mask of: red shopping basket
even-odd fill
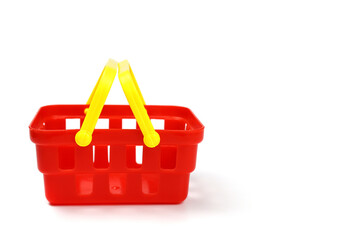
[[[75,141],[75,136],[80,129],[67,129],[68,119],[78,119],[82,127],[85,120],[91,109],[91,104],[90,105],[54,105],[41,107],[29,127],[31,140],[36,144],[37,160],[39,170],[44,174],[45,193],[48,200],[51,204],[109,204],[132,203],[179,203],[186,199],[188,193],[189,175],[195,169],[197,146],[203,139],[204,127],[201,123],[189,109],[183,107],[167,106],[146,106],[146,111],[150,119],[160,119],[164,121],[164,129],[156,130],[160,137],[160,143],[155,147],[147,147],[143,141],[143,135],[139,121],[134,129],[123,129],[123,122],[135,118],[133,113],[134,109],[126,105],[103,105],[99,118],[108,120],[108,129],[95,129],[92,134],[92,139],[90,144],[84,147],[78,145]],[[143,147],[142,164],[136,161],[136,147]]]

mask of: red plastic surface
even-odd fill
[[[122,119],[135,119],[128,105],[105,105],[100,118],[109,119],[109,129],[95,129],[92,142],[88,147],[79,147],[74,140],[77,130],[66,130],[66,119],[80,119],[81,124],[84,118],[84,110],[88,105],[52,105],[41,108],[30,125],[30,138],[36,145],[38,169],[44,174],[45,193],[49,202],[54,205],[77,204],[110,204],[133,203],[141,204],[148,203],[179,203],[186,199],[188,193],[189,175],[195,169],[197,146],[203,139],[204,127],[189,109],[183,107],[165,106],[146,106],[150,119],[164,119],[164,130],[157,130],[161,139],[159,146],[150,149],[143,144],[143,137],[140,129],[122,129]],[[136,163],[135,146],[143,146],[142,164]]]

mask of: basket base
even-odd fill
[[[45,191],[46,197],[51,205],[92,205],[125,204],[178,204],[182,202],[186,199],[188,192],[189,174],[160,173],[107,173],[85,174],[72,174],[50,175],[44,174]]]

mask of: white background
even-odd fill
[[[303,0],[299,1],[155,1],[33,1],[0,1],[0,16],[1,146],[0,185],[0,239],[210,239],[360,239],[360,234],[360,47],[360,1]],[[29,139],[28,126],[40,106],[52,104],[84,104],[109,57],[119,60],[128,59],[148,104],[179,105],[191,108],[205,126],[205,139],[199,146],[196,171],[191,175],[189,195],[186,201],[179,205],[156,205],[57,207],[50,206],[45,198],[41,173],[37,170],[35,146]],[[127,104],[119,82],[115,81],[107,102],[113,104]]]

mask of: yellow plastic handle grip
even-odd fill
[[[154,129],[146,110],[144,106],[145,102],[142,95],[128,61],[124,60],[118,64],[118,76],[124,92],[132,111],[141,130],[143,134],[144,138],[143,137],[144,144],[148,147],[152,148],[157,146],[160,142],[160,137],[158,133]]]
[[[87,102],[87,104],[90,104],[89,108],[84,110],[86,115],[83,123],[80,129],[75,136],[75,140],[78,145],[84,147],[88,146],[92,140],[92,134],[95,128],[98,119],[101,113],[103,107],[116,75],[117,69],[117,62],[111,59],[109,60],[104,68],[102,73],[100,77]]]

